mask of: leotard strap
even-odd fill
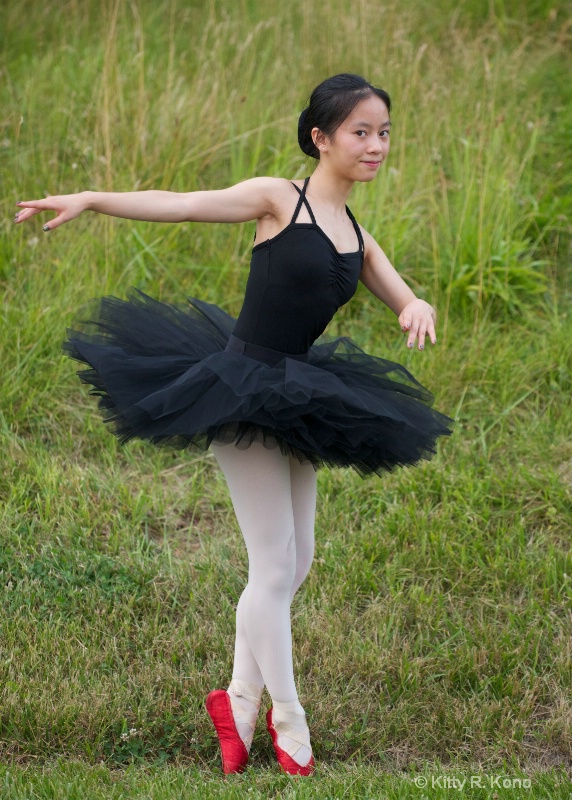
[[[309,180],[308,176],[304,182],[302,190],[296,184],[291,183],[298,192],[300,196],[290,224],[294,224],[301,208],[303,202],[304,203],[309,213],[313,224],[317,225],[316,220],[305,194]],[[349,207],[345,205],[346,211],[352,223],[358,239],[359,247],[360,252],[364,253],[365,249],[365,246],[362,234],[360,228]]]
[[[305,195],[307,186],[309,181],[309,177],[307,177],[304,182],[302,190],[295,184],[291,183],[298,192],[300,196],[290,224],[294,224],[301,208],[303,202],[304,203],[308,211],[313,224],[317,224],[314,215]]]
[[[365,245],[363,237],[359,225],[355,219],[349,207],[346,204],[346,211],[349,217],[353,224],[356,233],[358,238],[360,252],[364,253],[365,249]]]

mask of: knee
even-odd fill
[[[258,587],[262,586],[270,592],[288,594],[297,574],[297,564],[294,531],[291,536],[285,549],[277,550],[273,548],[264,553],[260,553],[254,558],[249,559],[249,583],[253,581]]]
[[[263,588],[268,592],[275,595],[288,595],[296,576],[296,565],[295,560],[282,563],[267,564],[262,570],[249,570],[249,582]]]
[[[305,551],[297,557],[296,572],[296,577],[299,581],[300,585],[310,572],[314,557],[314,549],[310,551]]]
[[[307,551],[297,558],[296,571],[295,577],[291,589],[291,599],[292,599],[308,575],[313,561],[313,550],[310,552]]]

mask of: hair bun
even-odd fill
[[[307,127],[308,108],[305,108],[300,115],[298,125],[298,142],[301,149],[304,154],[317,159],[319,155],[310,133]]]

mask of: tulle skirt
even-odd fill
[[[112,297],[100,298],[76,327],[68,330],[63,352],[88,366],[78,373],[83,382],[90,385],[106,422],[123,443],[136,437],[158,444],[206,450],[213,441],[246,448],[256,439],[315,466],[352,467],[361,475],[378,474],[433,457],[438,437],[451,434],[452,420],[431,408],[433,397],[403,366],[365,353],[347,336],[315,343],[305,355],[290,355],[248,345],[232,335],[236,320],[217,306],[192,298],[184,308],[159,302],[136,290],[130,290],[127,301]]]

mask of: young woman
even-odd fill
[[[101,298],[92,328],[69,332],[64,352],[88,366],[79,376],[101,396],[100,406],[122,442],[135,436],[185,447],[210,448],[225,476],[248,553],[248,582],[237,605],[234,668],[228,691],[212,690],[205,703],[220,740],[224,773],[242,772],[247,762],[265,684],[273,702],[265,717],[280,766],[290,774],[310,775],[314,768],[309,732],[293,675],[290,601],[308,574],[313,559],[317,466],[352,466],[362,475],[379,473],[432,456],[438,436],[450,434],[451,420],[431,408],[432,397],[403,366],[366,354],[347,337],[315,344],[338,308],[353,296],[359,280],[396,314],[409,346],[423,350],[427,336],[435,344],[435,308],[415,296],[393,268],[380,246],[356,221],[345,202],[355,182],[371,182],[390,153],[390,96],[354,74],[341,74],[320,83],[300,117],[298,139],[302,151],[319,162],[311,177],[303,181],[258,177],[223,190],[180,193],[153,191],[122,193],[85,192],[19,203],[18,224],[47,209],[58,213],[43,229],[52,231],[87,210],[124,218],[165,222],[256,222],[255,243],[243,307],[237,321],[217,307],[193,298],[185,309],[160,303],[135,290],[126,301],[111,297]]]

